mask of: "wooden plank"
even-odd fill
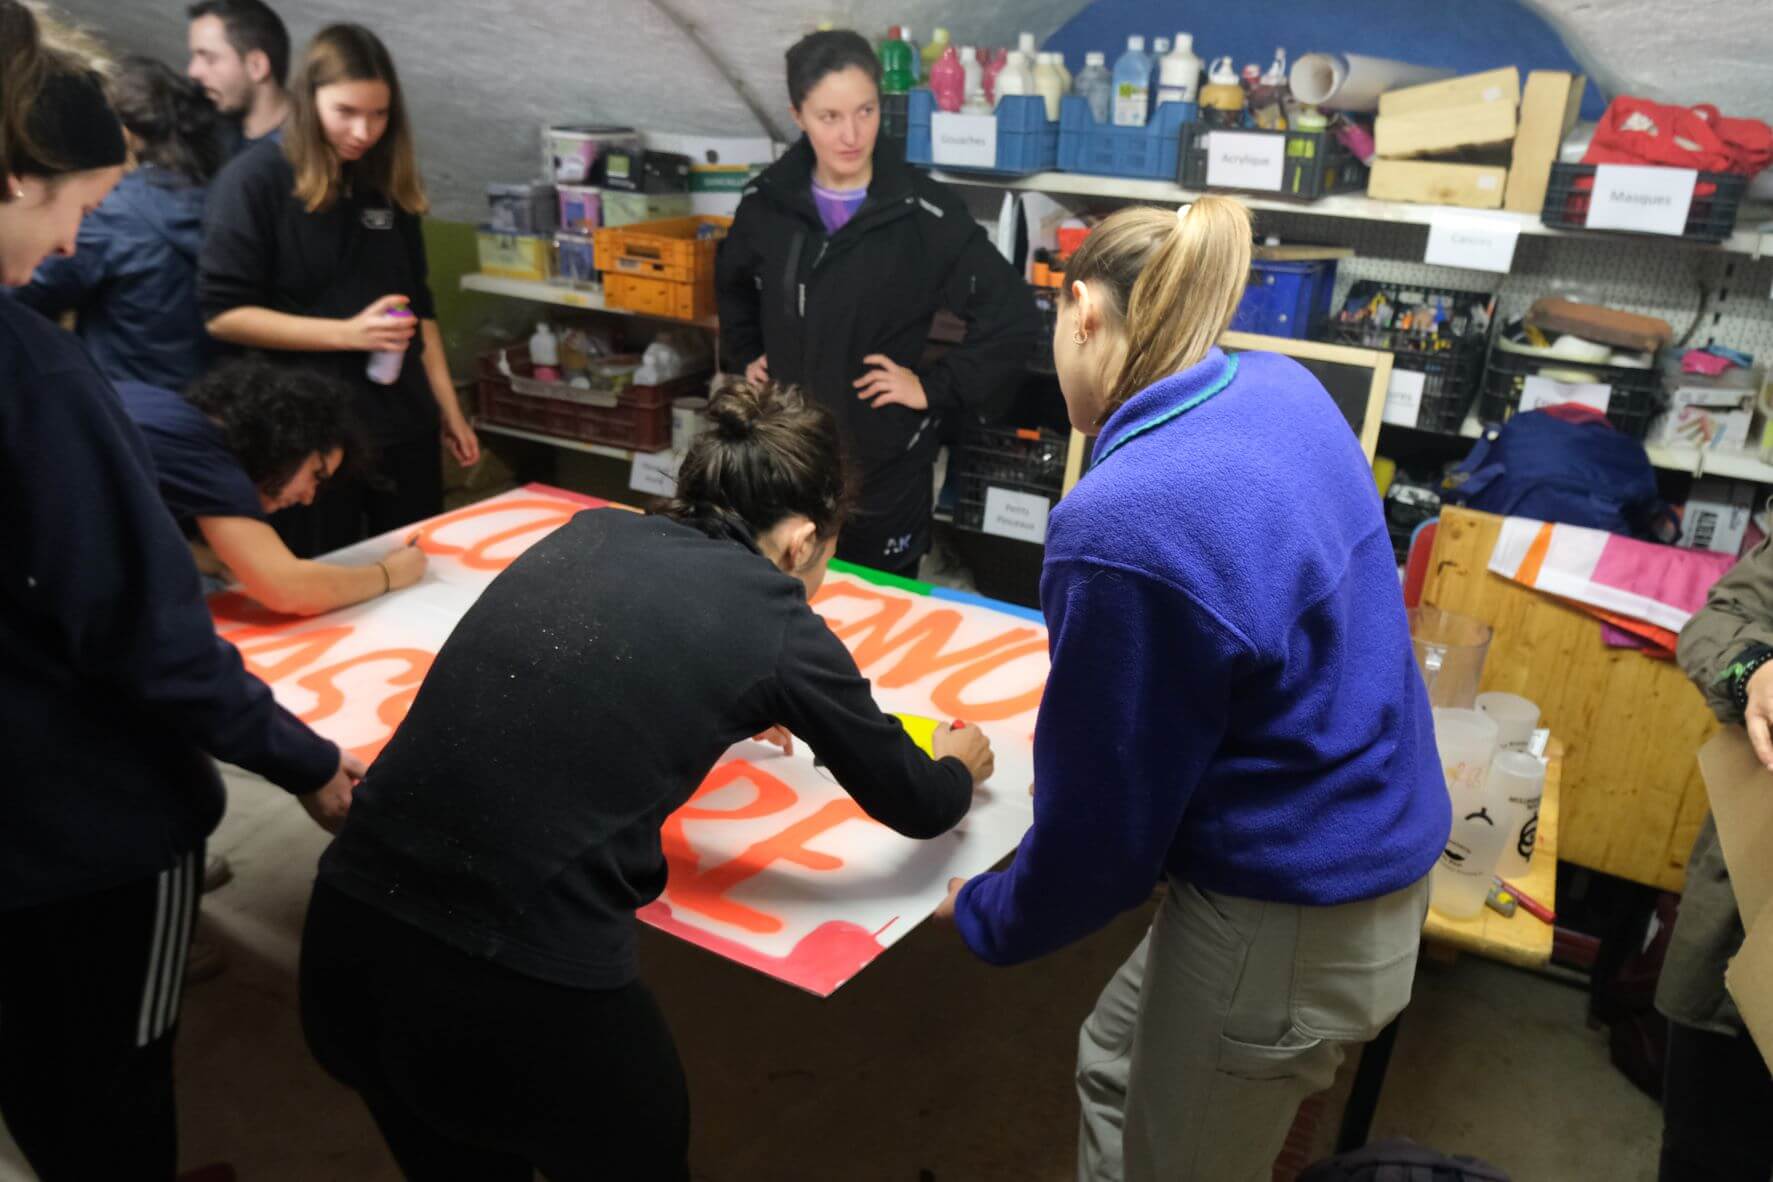
[[[1523,967],[1538,968],[1547,965],[1552,952],[1554,929],[1520,907],[1512,917],[1505,917],[1486,906],[1475,918],[1452,920],[1431,909],[1424,926],[1424,938],[1433,943]],[[1559,855],[1562,774],[1565,756],[1564,746],[1555,736],[1547,749],[1547,769],[1534,853],[1528,875],[1513,883],[1534,900],[1555,911],[1556,868]]]
[[[1717,728],[1700,695],[1672,662],[1651,659],[1636,651],[1606,647],[1599,622],[1581,610],[1487,571],[1502,518],[1450,507],[1442,513],[1422,602],[1483,620],[1495,629],[1481,688],[1518,693],[1540,704],[1543,723],[1565,743],[1562,858],[1570,862],[1663,889],[1680,890],[1687,855],[1706,808],[1695,753]]]

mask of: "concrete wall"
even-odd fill
[[[298,44],[331,20],[368,19],[391,45],[413,103],[425,172],[440,216],[472,220],[481,214],[485,181],[525,179],[537,170],[539,128],[550,122],[595,120],[706,134],[789,134],[780,55],[796,36],[823,19],[875,33],[892,21],[909,21],[921,38],[940,23],[959,39],[1002,44],[1023,28],[1043,39],[1086,5],[1084,0],[770,0],[508,0],[491,5],[470,0],[387,0],[372,9],[344,0],[278,0]],[[1709,98],[1730,113],[1773,119],[1773,86],[1766,81],[1773,45],[1768,0],[1533,0],[1592,70],[1618,88],[1689,103]],[[60,0],[60,8],[102,33],[115,48],[184,62],[184,25],[180,0]],[[698,52],[670,12],[704,36],[774,124],[766,130],[725,77]],[[1153,0],[1153,29],[1186,20],[1186,8],[1173,0]]]

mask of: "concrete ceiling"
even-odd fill
[[[1084,0],[758,0],[507,0],[495,6],[464,0],[383,0],[370,18],[395,55],[414,112],[424,169],[439,215],[477,220],[487,180],[522,180],[536,173],[539,128],[551,122],[594,120],[701,134],[791,134],[782,82],[782,52],[798,35],[824,20],[876,33],[891,22],[908,21],[922,40],[936,24],[946,25],[960,42],[1009,43],[1020,29],[1043,39],[1086,6]],[[1565,35],[1573,50],[1612,89],[1689,102],[1710,100],[1728,112],[1772,119],[1773,0],[1531,0]],[[184,24],[179,0],[60,0],[59,7],[100,34],[116,49],[184,62]],[[326,22],[365,19],[356,0],[282,0],[277,4],[299,45]],[[1161,0],[1153,4],[1153,21],[1174,23]],[[695,44],[699,38],[721,60],[718,68]]]

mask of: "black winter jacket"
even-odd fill
[[[876,148],[868,197],[853,219],[828,236],[810,194],[815,155],[804,137],[748,188],[718,258],[717,281],[723,367],[735,374],[766,353],[772,380],[804,387],[834,412],[864,480],[915,450],[930,458],[938,417],[965,409],[989,418],[1008,400],[1042,342],[1040,323],[1030,289],[1003,258],[954,192],[904,163],[898,148],[883,139]],[[858,399],[853,381],[868,371],[863,358],[876,352],[917,370],[929,399],[928,414],[898,405],[877,409]],[[966,342],[921,369],[934,314],[944,307],[967,321]]]

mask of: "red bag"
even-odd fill
[[[1646,99],[1624,96],[1614,99],[1598,125],[1582,163],[1588,164],[1630,164],[1666,166],[1753,176],[1773,161],[1773,129],[1758,120],[1722,117],[1714,106],[1704,105],[1689,108],[1652,102]]]

